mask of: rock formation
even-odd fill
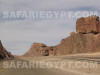
[[[76,32],[78,33],[72,32],[71,32],[70,36],[62,40],[60,44],[55,46],[56,47],[49,47],[43,44],[36,43],[32,45],[31,49],[24,55],[26,56],[32,56],[30,55],[35,56],[48,56],[53,55],[53,56],[57,55],[55,56],[64,55],[70,54],[83,53],[89,53],[96,52],[100,52],[100,24],[99,17],[95,16],[88,16],[90,17],[82,18],[78,19],[76,23]]]
[[[100,43],[100,36],[99,38],[100,34],[100,22],[99,17],[95,16],[88,16],[90,17],[82,18],[78,19],[76,23],[76,32],[78,33],[72,32],[70,35],[70,36],[62,40],[60,44],[56,46],[57,54],[58,55],[74,54],[77,53],[87,53],[96,52],[100,52],[100,45],[99,47]]]
[[[32,45],[30,49],[24,56],[52,56],[53,55],[54,56],[55,55],[53,49],[53,47],[49,47],[42,43],[36,43],[32,44]]]
[[[11,56],[11,53],[6,51],[6,50],[3,46],[0,40],[0,60],[5,59],[10,59],[14,58],[12,54]]]
[[[99,33],[100,31],[100,24],[99,17],[95,16],[88,16],[90,17],[82,18],[78,19],[76,23],[76,32],[83,33],[92,33],[90,32],[95,33]]]
[[[89,53],[96,52],[100,52],[100,36],[99,38],[100,34],[96,34],[96,35],[93,33],[84,34],[80,33],[76,33],[76,34],[70,36],[62,40],[60,44],[56,46],[57,54],[58,55],[65,55],[69,54],[84,53]]]

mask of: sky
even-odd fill
[[[75,19],[71,18],[69,19],[67,15],[67,18],[54,18],[50,19],[46,18],[40,19],[42,18],[33,19],[17,18],[19,19],[13,18],[2,18],[2,16],[0,13],[0,40],[1,40],[5,48],[13,54],[18,55],[22,55],[29,50],[29,49],[32,44],[33,43],[37,42],[40,43],[44,43],[49,46],[51,46],[56,45],[60,43],[61,39],[68,37],[70,34],[70,32],[75,32],[76,18]],[[99,14],[100,8],[100,0],[0,0],[0,12],[1,13],[9,11],[9,12],[14,11],[27,11],[25,12],[34,11],[55,11],[59,12],[64,11],[68,12],[71,11],[75,12],[80,11],[97,11]]]

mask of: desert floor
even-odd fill
[[[3,62],[5,62],[5,61],[1,61],[0,64],[0,75],[100,75],[100,70],[99,72],[100,68],[100,53],[95,53],[93,54],[79,54],[64,56],[55,56],[39,57],[19,57],[13,60],[6,61],[8,62],[11,63],[9,62],[15,61],[13,62],[21,61],[23,62],[42,61],[46,63],[49,62],[53,62],[51,63],[56,62],[62,62],[67,63],[67,64],[64,65],[63,68],[34,68],[30,69],[22,68],[24,69],[20,68],[6,68],[8,69],[2,68]],[[75,63],[78,63],[76,62],[81,62],[81,66],[83,63],[84,62],[91,64],[92,64],[92,66],[95,66],[91,68],[91,66],[88,67],[83,67],[85,68],[81,67],[76,68],[78,67],[71,68],[73,67],[73,64],[75,67]],[[68,65],[67,61],[68,62],[75,62],[71,64],[72,67],[68,67]],[[62,65],[60,64],[56,66],[58,66],[58,67]]]

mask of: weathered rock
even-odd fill
[[[32,45],[30,49],[24,56],[49,56],[54,55],[53,47],[49,47],[42,43],[36,43],[32,44]]]
[[[76,32],[83,33],[99,33],[100,31],[100,22],[99,17],[95,16],[88,16],[90,17],[82,18],[78,19],[76,23]]]
[[[11,53],[6,51],[6,50],[3,46],[0,40],[0,60],[5,59],[13,59],[14,58],[12,54],[11,56]]]
[[[70,54],[85,53],[100,52],[100,36],[99,38],[100,34],[100,33],[95,35],[96,34],[91,33],[85,34],[79,33],[74,34],[72,37],[72,35],[62,40],[60,44],[56,46],[57,54],[58,55],[66,55]]]

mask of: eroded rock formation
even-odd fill
[[[6,50],[3,46],[1,42],[1,39],[0,42],[0,60],[5,59],[13,59],[14,58],[12,54],[11,56],[11,53],[6,51]]]
[[[54,56],[55,55],[55,51],[53,51],[53,47],[49,47],[42,43],[33,43],[30,49],[24,56]]]
[[[25,55],[26,56],[48,56],[53,55],[53,56],[57,55],[55,56],[64,55],[70,54],[83,53],[89,53],[96,52],[100,52],[100,24],[99,17],[95,16],[89,16],[91,17],[82,18],[78,19],[76,23],[76,32],[71,32],[70,36],[62,40],[60,44],[53,47],[49,47],[43,44],[37,43],[33,44],[31,48]]]
[[[57,54],[58,55],[65,55],[70,54],[85,53],[100,52],[100,36],[99,38],[100,34],[89,33],[87,34],[77,33],[73,35],[71,35],[68,37],[62,40],[60,44],[56,46]]]
[[[76,32],[83,33],[92,33],[90,32],[95,33],[99,33],[100,31],[100,22],[99,17],[95,16],[88,16],[90,17],[82,18],[78,19],[76,23]]]

